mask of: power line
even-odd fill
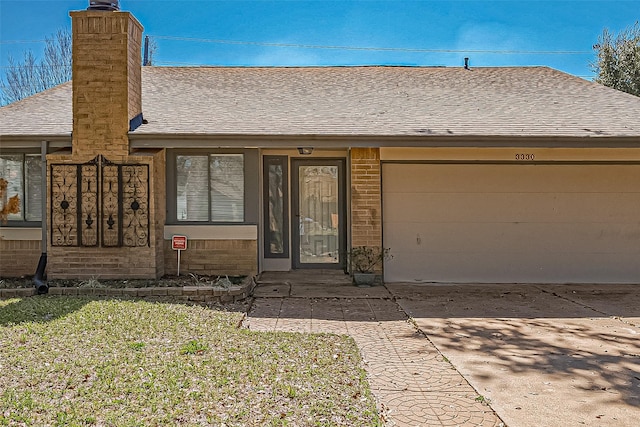
[[[47,41],[45,40],[0,40],[0,44],[28,44],[43,43]]]
[[[563,55],[581,55],[592,54],[592,51],[547,51],[525,50],[502,50],[480,49],[438,49],[416,48],[376,47],[349,46],[331,45],[321,45],[303,44],[244,41],[217,39],[211,39],[195,38],[172,36],[163,36],[151,36],[152,38],[179,41],[239,45],[267,46],[268,47],[282,47],[312,49],[348,50],[367,51],[388,51],[409,52],[432,53],[479,53],[502,54],[525,54],[548,55],[556,54]]]
[[[224,44],[235,45],[309,49],[347,50],[356,51],[404,52],[431,53],[498,54],[554,55],[593,55],[592,51],[580,51],[562,50],[556,51],[548,50],[544,51],[530,50],[510,50],[488,49],[439,49],[417,48],[389,47],[375,47],[305,44],[246,41],[219,39],[213,39],[158,35],[150,37],[157,39],[190,42]],[[20,44],[45,42],[47,40],[2,40],[0,44]],[[162,61],[155,61],[158,65],[163,64],[167,65],[186,66],[198,66],[203,64],[198,64],[182,62]],[[68,68],[71,64],[53,64],[53,68]],[[0,66],[1,69],[24,68],[22,66]],[[33,68],[40,68],[49,67],[49,65],[32,65]],[[593,76],[578,76],[581,77],[589,77],[593,78]]]
[[[54,64],[48,65],[50,64],[41,65],[34,64],[30,65],[12,65],[0,66],[0,69],[13,69],[34,68],[70,68],[72,64]]]
[[[157,39],[192,42],[236,45],[257,46],[278,47],[312,49],[343,50],[368,51],[412,52],[425,53],[477,53],[500,54],[558,55],[580,55],[593,54],[593,51],[557,50],[519,50],[515,49],[511,50],[489,49],[443,49],[421,48],[385,47],[346,46],[342,45],[321,45],[290,43],[284,43],[214,39],[168,36],[159,35],[150,37]],[[20,44],[43,43],[47,40],[1,40],[0,44]]]

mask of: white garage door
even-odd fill
[[[394,258],[384,264],[386,282],[534,283],[640,283],[640,166],[619,164],[504,165],[486,164],[411,164],[384,163],[383,168],[383,234],[385,247],[390,247]]]

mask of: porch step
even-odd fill
[[[311,270],[295,270],[287,272],[264,272],[259,275],[256,281],[257,285],[253,293],[253,297],[273,297],[280,298],[284,297],[303,298],[390,298],[391,296],[385,286],[375,286],[367,288],[360,288],[353,285],[351,277],[340,270],[315,269]]]

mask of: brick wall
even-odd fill
[[[150,195],[149,206],[149,247],[94,247],[52,246],[49,238],[47,276],[51,279],[84,279],[92,277],[106,279],[129,278],[158,278],[165,274],[164,263],[164,242],[165,198],[164,194],[165,180],[165,150],[152,150],[135,153],[120,160],[127,163],[148,164],[150,173],[149,180]],[[47,156],[47,164],[78,163],[89,161],[91,157],[51,154]],[[51,198],[47,196],[47,210],[51,213]],[[48,188],[51,187],[51,177],[49,173],[48,178]]]
[[[14,240],[0,239],[0,278],[30,276],[34,274],[38,265],[41,253],[41,240]]]
[[[371,246],[380,247],[382,244],[381,199],[380,154],[378,148],[351,148],[351,246]]]
[[[141,278],[156,278],[155,252],[153,247],[139,248],[122,247],[118,248],[88,247],[49,247],[47,273],[48,279],[85,279],[89,278],[104,279],[115,279],[126,278],[130,279]]]
[[[257,275],[257,240],[189,240],[187,250],[181,252],[181,274],[192,273],[202,275]],[[171,249],[171,240],[165,240],[164,251],[165,257],[164,264],[166,273],[175,275],[177,271],[177,252]]]
[[[49,238],[47,274],[49,278],[89,278],[93,277],[105,279],[130,278],[158,278],[164,274],[164,245],[163,230],[165,219],[165,150],[143,151],[130,154],[128,133],[130,120],[141,113],[141,58],[142,26],[129,12],[79,11],[71,12],[73,40],[73,130],[71,155],[54,154],[47,156],[48,163],[84,163],[100,155],[115,163],[149,164],[149,245],[132,247],[96,247],[52,246]],[[51,199],[47,195],[48,212],[51,212]],[[47,187],[51,188],[51,175]]]
[[[141,50],[142,26],[129,12],[79,11],[70,13],[72,20],[73,53],[72,57],[73,93],[73,136],[72,146],[74,155],[95,155],[102,151],[108,151],[112,160],[119,156],[126,156],[129,152],[129,143],[127,135],[130,119],[141,113]]]
[[[139,22],[130,14],[129,20],[128,59],[128,118],[130,119],[142,113],[142,87],[141,83],[142,65],[141,49],[142,43],[143,28]]]

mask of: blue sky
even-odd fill
[[[447,1],[430,0],[414,1],[326,1],[181,1],[121,0],[120,9],[132,12],[144,26],[146,34],[155,38],[158,48],[155,59],[156,65],[225,65],[254,66],[363,65],[462,66],[464,57],[469,57],[471,66],[512,66],[545,65],[588,79],[592,74],[588,64],[594,59],[592,47],[605,26],[616,33],[640,19],[640,0],[614,1],[543,1],[479,1],[469,0]],[[43,49],[43,39],[62,27],[70,27],[69,11],[86,9],[89,1],[60,1],[0,0],[0,66],[6,67],[8,55],[19,57],[29,48],[39,57]],[[291,45],[378,48],[365,50],[306,48]],[[203,38],[206,42],[185,40]]]

